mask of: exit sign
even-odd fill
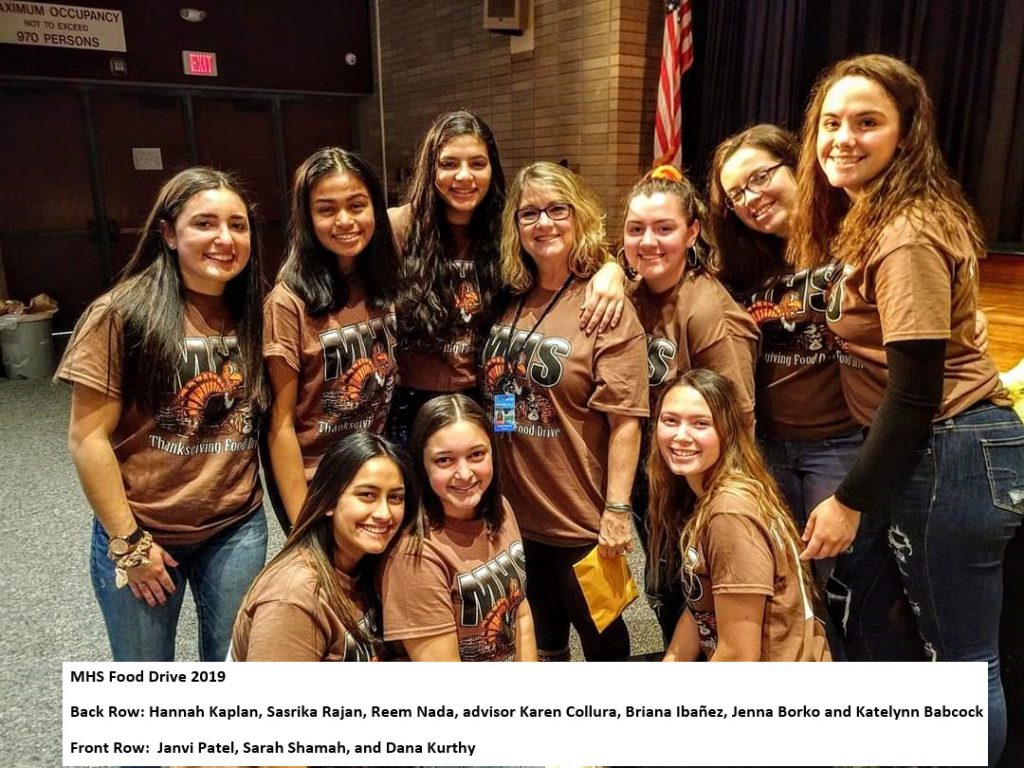
[[[184,74],[192,76],[211,77],[218,76],[216,54],[211,52],[192,51],[184,50],[182,52],[183,68]]]

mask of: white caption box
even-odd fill
[[[682,664],[630,663],[578,664],[112,664],[64,662],[63,677],[63,760],[69,765],[582,765],[901,765],[984,765],[987,761],[987,669],[984,663],[912,664]]]

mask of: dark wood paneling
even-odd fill
[[[45,92],[2,89],[0,95],[5,107],[0,125],[0,205],[0,238],[8,296],[25,301],[42,291],[56,298],[61,308],[53,323],[57,329],[69,329],[87,303],[104,289],[104,265],[97,241],[88,234],[95,216],[90,189],[87,146],[84,138],[82,104],[78,94],[71,92]]]
[[[181,97],[156,94],[142,95],[105,91],[93,93],[92,100],[101,174],[108,218],[116,222],[117,233],[111,243],[112,275],[116,275],[127,260],[137,241],[138,233],[161,185],[176,172],[189,165],[186,149]],[[133,160],[132,147],[157,148],[161,150],[163,170],[135,170]]]

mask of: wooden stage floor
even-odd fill
[[[1024,358],[1024,255],[993,254],[980,262],[980,291],[979,306],[988,316],[990,323],[990,352],[1000,371],[1004,372],[1012,368]]]

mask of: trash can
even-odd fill
[[[18,315],[7,315],[0,317],[0,350],[6,375],[12,379],[28,379],[47,378],[53,375],[54,369],[51,321],[54,311],[41,313]]]

